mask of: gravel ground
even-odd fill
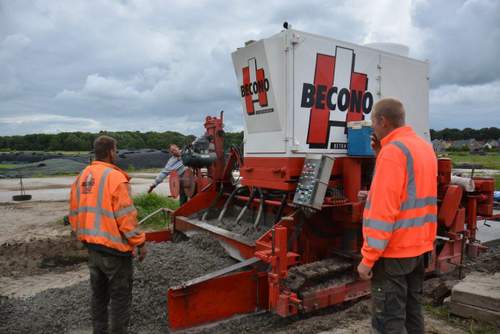
[[[168,287],[177,285],[182,282],[230,265],[234,263],[215,240],[206,235],[196,234],[189,239],[150,245],[150,252],[144,262],[135,264],[134,291],[131,325],[131,333],[168,333],[167,325],[166,292]],[[88,332],[91,327],[89,308],[89,285],[87,280],[64,288],[47,290],[27,299],[13,298],[9,299],[0,297],[0,333],[55,333]],[[368,324],[369,312],[369,301],[365,300],[357,303],[351,303],[318,311],[312,314],[298,316],[284,319],[269,313],[261,313],[232,319],[210,327],[192,329],[190,333],[268,333],[316,333],[335,330],[331,333],[365,333]],[[491,248],[478,259],[467,261],[466,272],[475,271],[493,272],[500,270],[500,247],[496,246]],[[436,291],[431,280],[426,282],[426,296],[431,299]],[[452,280],[456,276],[450,275],[437,279]],[[341,328],[349,328],[349,331],[341,332]]]
[[[153,244],[149,246],[150,253],[142,263],[135,263],[131,332],[152,333],[163,333],[167,332],[166,294],[168,287],[173,286],[185,281],[233,264],[233,260],[227,256],[221,246],[215,241],[204,235],[196,235],[187,241]],[[91,328],[89,308],[90,284],[86,281],[75,285],[60,289],[53,289],[47,290],[27,299],[10,299],[2,298],[0,302],[0,333],[66,333],[71,331]]]

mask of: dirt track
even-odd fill
[[[2,232],[0,235],[0,245],[6,243],[27,242],[34,239],[43,239],[56,237],[64,235],[69,235],[69,229],[61,224],[55,223],[68,213],[68,203],[65,201],[43,202],[37,201],[30,201],[21,203],[13,204],[4,203],[0,204],[0,228]]]

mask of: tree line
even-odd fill
[[[434,130],[430,130],[431,139],[448,140],[446,141],[460,140],[475,139],[479,141],[496,140],[500,139],[500,128],[494,127],[487,128],[475,129],[469,128],[465,128],[461,130],[454,128],[446,128],[438,131]]]
[[[105,134],[113,137],[118,140],[119,148],[130,149],[167,149],[170,143],[174,143],[181,147],[192,142],[195,138],[195,135],[184,135],[180,133],[171,131],[161,132],[150,132],[128,131],[110,132],[102,131],[98,133],[78,132],[64,132],[56,134],[33,134],[14,136],[0,136],[0,150],[31,151],[88,151],[92,150],[93,142],[97,136]],[[500,139],[500,128],[491,127],[489,128],[475,129],[469,128],[461,129],[447,128],[440,130],[430,130],[431,139],[453,140],[474,139],[482,141]],[[243,132],[225,132],[225,145],[226,149],[232,145],[240,146],[243,141]]]
[[[126,131],[112,132],[102,131],[98,133],[78,132],[64,132],[56,134],[33,134],[13,136],[0,136],[0,150],[8,151],[91,151],[94,140],[100,135],[108,135],[118,140],[118,149],[168,149],[168,145],[172,143],[181,147],[191,143],[196,137],[193,135],[184,135],[180,133],[171,131],[161,132],[152,132]],[[225,132],[225,147],[227,148],[233,145],[240,145],[243,140],[243,132]]]

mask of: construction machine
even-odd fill
[[[286,28],[276,35],[257,41],[248,42],[232,54],[245,123],[243,152],[234,147],[224,152],[223,114],[205,119],[206,133],[183,152],[183,160],[189,171],[181,179],[173,174],[170,181],[171,191],[176,194],[182,185],[191,198],[172,214],[172,229],[147,235],[149,240],[158,241],[169,239],[173,231],[185,234],[207,233],[216,238],[237,263],[228,267],[168,289],[168,312],[170,329],[177,330],[205,324],[242,314],[265,310],[284,317],[305,313],[365,296],[370,293],[370,282],[359,279],[355,269],[361,258],[362,220],[365,198],[359,195],[369,191],[376,160],[370,148],[370,116],[374,103],[382,97],[393,96],[402,101],[406,109],[406,122],[420,135],[429,141],[428,100],[429,83],[427,62],[408,58],[405,47],[389,44],[362,46]],[[492,216],[494,179],[476,178],[469,180],[473,186],[467,190],[453,180],[450,159],[438,159],[438,238],[427,268],[427,272],[444,273],[461,266],[465,254],[476,256],[485,248],[476,240],[477,216]]]

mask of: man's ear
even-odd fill
[[[112,150],[109,150],[107,153],[107,157],[108,161],[112,161],[113,160],[112,157]]]
[[[389,123],[386,117],[382,115],[381,115],[379,119],[379,121],[380,125],[384,128],[388,128],[389,127]]]

